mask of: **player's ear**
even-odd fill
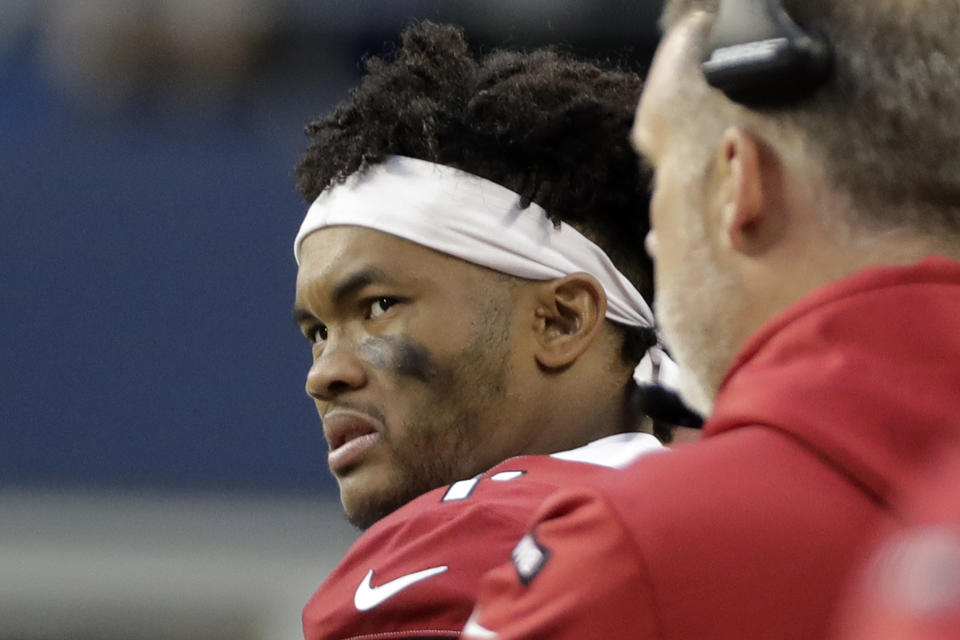
[[[606,298],[603,288],[596,279],[586,273],[577,273],[558,279],[540,283],[535,311],[536,359],[540,366],[550,369],[559,369],[570,365],[587,350],[596,338],[602,326],[606,311]]]

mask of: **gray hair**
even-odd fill
[[[960,4],[960,0],[783,0],[784,7],[798,23],[824,33],[834,46],[835,66],[831,79],[811,96],[792,105],[751,110],[734,104],[708,86],[697,68],[717,9],[717,0],[668,0],[660,23],[666,31],[691,11],[700,10],[712,17],[700,24],[674,101],[691,145],[713,148],[726,126],[738,125],[754,131],[780,153],[797,160],[813,180],[822,181],[849,201],[849,223],[877,230],[906,229],[929,235],[960,237]]]

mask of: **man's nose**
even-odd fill
[[[320,356],[315,359],[308,372],[305,386],[307,394],[318,400],[330,401],[345,392],[361,388],[366,384],[366,375],[363,363],[349,341],[335,344],[328,342]]]

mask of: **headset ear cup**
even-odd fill
[[[785,11],[778,0],[720,0],[718,17],[711,31],[701,68],[708,83],[723,92],[733,101],[749,106],[764,106],[796,101],[814,90],[829,78],[832,67],[832,49],[827,39],[818,33],[802,29]]]

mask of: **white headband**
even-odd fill
[[[294,254],[299,265],[301,242],[310,233],[330,226],[349,225],[372,228],[502,273],[531,280],[549,280],[584,271],[599,281],[607,297],[607,319],[629,326],[654,328],[653,314],[640,293],[614,265],[602,249],[569,225],[562,223],[557,228],[541,207],[533,203],[526,209],[520,209],[518,194],[496,183],[454,168],[404,156],[390,156],[385,162],[375,165],[322,192],[310,207],[295,239]],[[676,366],[660,348],[654,346],[636,368],[634,377],[640,384],[656,382],[675,389],[679,386]]]
[[[654,327],[653,315],[646,301],[599,247],[570,226],[561,222],[558,229],[536,203],[523,210],[519,205],[520,197],[509,189],[485,179],[450,167],[404,156],[391,156],[383,163],[375,165],[320,194],[308,211],[295,240],[294,253],[299,265],[301,243],[305,237],[316,230],[335,225],[352,225],[372,228],[502,273],[529,280],[549,280],[584,271],[599,281],[607,296],[607,318],[624,325]]]

